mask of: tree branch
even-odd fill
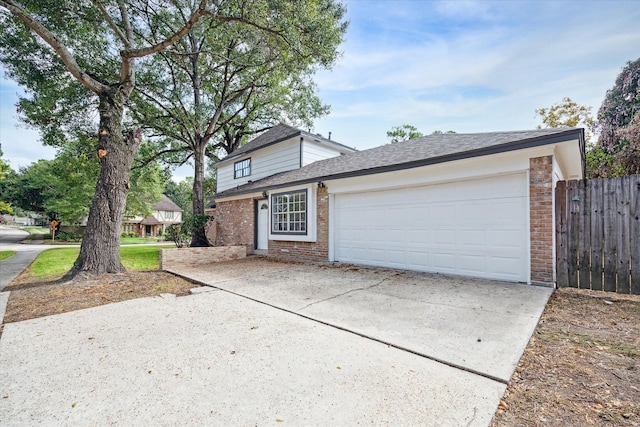
[[[92,0],[92,3],[99,9],[109,25],[126,47],[130,47],[130,41],[127,37],[117,25],[113,20],[102,3],[97,0]]]
[[[172,45],[186,35],[193,27],[206,13],[207,0],[201,0],[200,4],[182,28],[172,36],[165,40],[154,45],[138,49],[126,49],[121,52],[121,56],[125,59],[140,58],[155,53],[159,52]]]
[[[81,68],[69,50],[52,32],[36,19],[20,4],[12,0],[0,0],[0,6],[6,8],[15,16],[43,39],[59,56],[72,76],[94,93],[98,94],[106,92],[110,89],[108,85],[106,85],[91,77]]]

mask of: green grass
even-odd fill
[[[159,267],[159,249],[163,247],[176,247],[174,246],[131,246],[129,247],[121,247],[120,249],[121,261],[126,268],[130,270],[140,271],[157,270]]]
[[[53,280],[62,276],[71,269],[79,253],[79,248],[75,247],[73,248],[58,248],[48,249],[41,252],[31,265],[28,270],[31,274],[43,280]],[[135,271],[142,271],[157,270],[159,267],[159,249],[165,247],[175,247],[173,246],[134,246],[130,247],[121,247],[120,252],[121,260],[123,264],[127,269]]]
[[[49,228],[47,227],[35,226],[19,226],[21,227],[16,227],[18,228],[28,232],[32,235],[37,234],[49,234],[50,232]]]
[[[155,238],[133,237],[121,237],[120,240],[120,244],[136,244],[155,243],[164,241],[164,239],[162,238]]]
[[[16,254],[16,251],[10,250],[3,250],[5,251],[0,251],[0,261],[1,261],[10,257]]]

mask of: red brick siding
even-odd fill
[[[269,240],[268,255],[271,257],[290,260],[328,261],[328,218],[329,214],[328,203],[328,194],[326,188],[319,188],[317,191],[317,207],[316,211],[317,227],[317,237],[316,242],[301,242],[274,240]]]
[[[553,237],[553,182],[552,178],[553,170],[552,155],[530,159],[530,177],[529,187],[530,209],[530,248],[531,256],[531,282],[552,283],[554,270]]]
[[[255,203],[254,199],[242,199],[233,201],[219,202],[217,203],[214,215],[216,223],[216,246],[244,245],[251,253],[254,249],[255,213]]]
[[[243,246],[226,246],[222,247],[204,247],[186,248],[160,249],[160,270],[171,270],[172,268],[189,267],[195,267],[199,265],[245,258],[247,249]]]

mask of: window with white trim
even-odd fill
[[[242,178],[251,174],[251,158],[248,158],[234,163],[234,179]]]
[[[170,220],[168,219],[173,219],[174,217],[174,212],[172,211],[165,211],[165,219]]]
[[[271,234],[307,235],[307,189],[285,193],[271,194]]]

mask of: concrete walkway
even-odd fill
[[[22,230],[0,226],[0,250],[11,250],[16,251],[16,254],[4,260],[0,261],[0,324],[2,323],[9,297],[10,292],[1,292],[4,288],[33,262],[38,255],[45,247],[42,245],[43,241],[43,235],[36,235],[30,241],[24,240],[31,234]],[[19,242],[25,241],[25,245]]]

